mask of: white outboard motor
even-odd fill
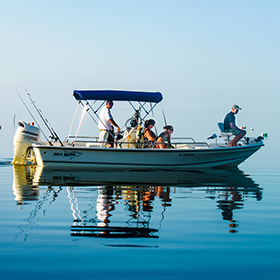
[[[27,159],[30,154],[32,150],[32,143],[38,143],[40,140],[40,132],[39,128],[33,125],[28,124],[23,121],[21,121],[17,123],[19,126],[15,134],[13,142],[14,144],[14,157],[12,163],[13,164],[25,164],[27,163]]]

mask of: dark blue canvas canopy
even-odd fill
[[[159,92],[146,92],[132,91],[110,90],[74,90],[73,94],[77,101],[78,100],[110,100],[133,101],[152,102],[157,103],[161,101],[163,97],[161,93]]]

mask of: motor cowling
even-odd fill
[[[38,143],[40,140],[40,132],[39,128],[33,125],[31,125],[23,121],[21,121],[17,123],[19,126],[14,136],[13,142],[14,146],[14,157],[12,163],[13,164],[26,164],[27,150],[31,148],[33,143]]]

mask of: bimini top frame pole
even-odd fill
[[[145,111],[146,115],[140,120],[144,120],[147,116],[153,109],[163,98],[161,92],[148,92],[132,91],[110,90],[74,90],[73,95],[78,102],[78,104],[82,104],[84,106],[80,101],[87,101],[86,107],[87,106],[91,109],[99,120],[97,113],[102,106],[106,100],[121,101],[128,101],[134,110],[138,112],[131,102],[132,101],[138,102],[141,108]],[[103,101],[101,105],[95,110],[92,107],[88,101],[88,100]],[[150,102],[151,106],[150,110],[147,111],[144,105]]]
[[[79,102],[82,100],[86,101],[91,100],[99,100],[103,101],[109,100],[118,101],[128,101],[135,111],[137,111],[131,102],[131,101],[135,101],[139,103],[140,107],[144,110],[146,114],[143,119],[147,118],[146,117],[153,109],[163,98],[161,92],[148,92],[132,91],[110,90],[74,90],[73,95]],[[147,111],[144,106],[147,102],[151,104],[155,103],[153,106],[151,105],[151,110]],[[104,103],[103,102],[96,111],[92,109],[94,108],[91,108],[95,114],[96,114]]]

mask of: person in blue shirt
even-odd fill
[[[246,131],[241,129],[236,126],[235,121],[235,114],[237,114],[241,108],[237,105],[236,104],[232,106],[231,112],[230,112],[225,116],[224,123],[224,128],[225,132],[230,132],[234,134],[236,136],[229,142],[228,146],[233,147],[237,146],[237,142],[245,136],[246,132]]]

